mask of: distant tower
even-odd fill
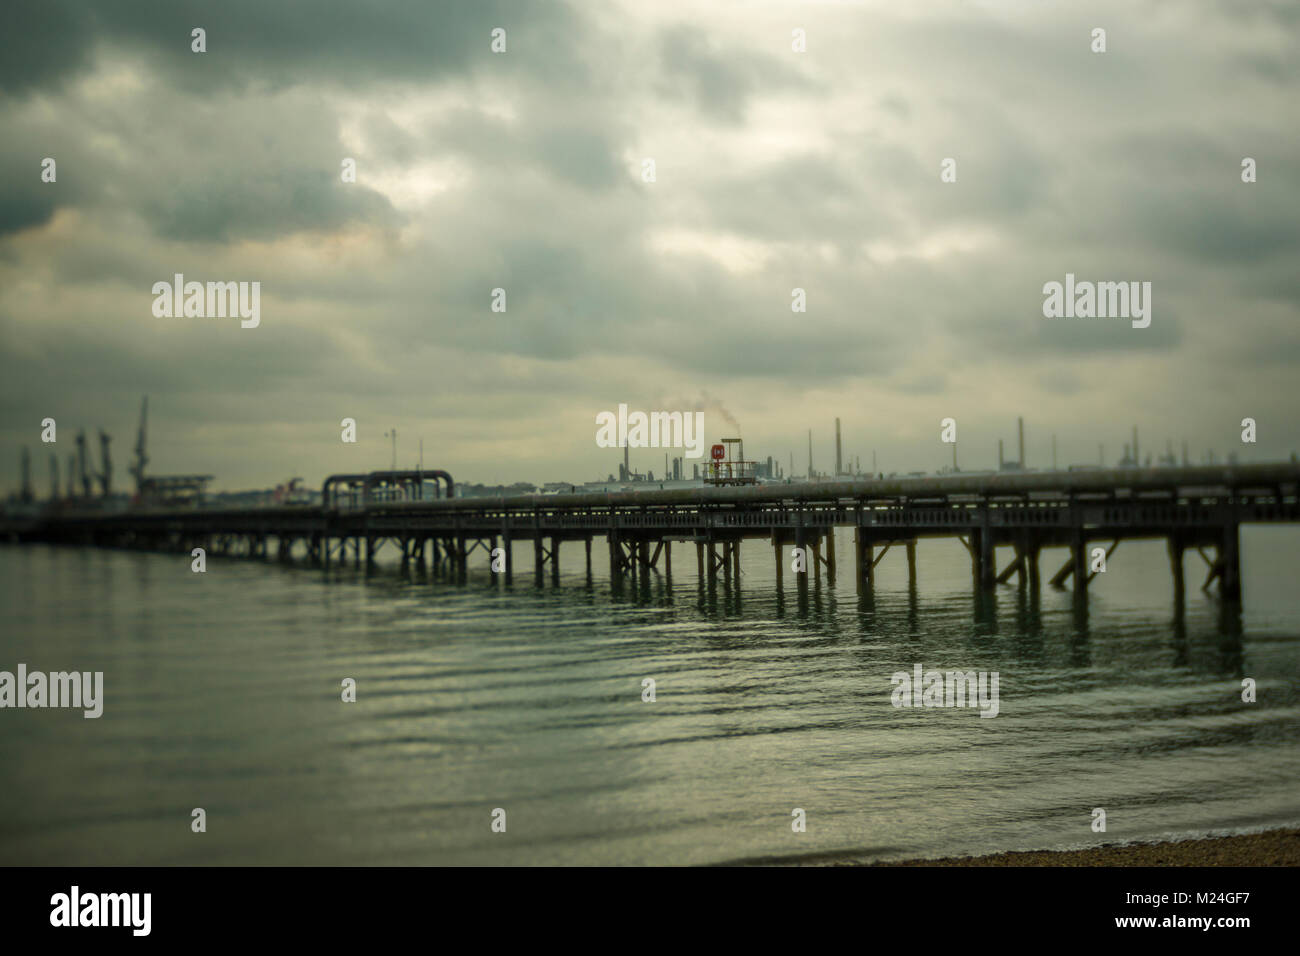
[[[841,427],[841,420],[837,417],[835,421],[836,456],[835,463],[835,476],[838,477],[843,473],[842,466]]]
[[[21,486],[20,497],[23,502],[29,502],[33,501],[35,497],[31,481],[31,474],[30,457],[28,449],[25,446],[22,450],[21,461],[21,473],[22,477]]]
[[[812,432],[809,428],[808,435],[808,479],[812,481],[813,475],[812,438]]]
[[[58,500],[60,493],[60,488],[58,464],[56,455],[51,454],[49,458],[51,482],[51,500]]]

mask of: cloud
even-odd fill
[[[1092,55],[1086,29],[1068,9],[1038,4],[802,6],[809,52],[791,53],[789,14],[780,7],[685,4],[445,3],[328,4],[55,2],[14,7],[0,50],[0,290],[0,458],[13,458],[46,413],[130,434],[142,392],[153,394],[177,470],[210,470],[229,488],[342,469],[335,424],[357,416],[379,466],[389,461],[383,429],[419,436],[458,477],[492,481],[604,475],[614,467],[592,442],[591,417],[612,404],[709,395],[743,423],[750,455],[805,453],[806,431],[840,413],[854,442],[909,470],[935,463],[933,420],[954,413],[989,433],[1028,409],[1043,427],[1075,427],[1080,461],[1141,410],[1143,425],[1223,449],[1222,407],[1247,403],[1271,423],[1260,456],[1300,446],[1291,379],[1300,305],[1294,262],[1300,228],[1300,150],[1291,134],[1300,23],[1286,3],[1244,11],[1207,1],[1140,14],[1119,1],[1101,4],[1113,52]],[[263,323],[256,331],[215,320],[153,319],[150,285],[177,272],[199,279],[262,281]],[[1154,283],[1153,326],[1136,331],[1120,320],[1044,320],[1040,287],[1065,275]],[[1241,156],[1258,159],[1259,183],[1240,183]],[[208,29],[208,54],[190,53],[189,30]],[[58,159],[58,183],[40,183],[42,157]],[[494,26],[508,30],[508,53],[488,50]],[[958,160],[957,183],[939,181],[944,157]],[[357,160],[357,183],[339,180],[343,157]],[[642,182],[640,160],[655,158],[659,180]],[[492,289],[507,290],[507,312],[490,311]],[[808,312],[790,311],[793,288],[806,291]]]

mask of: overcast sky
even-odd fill
[[[939,420],[955,417],[963,467],[993,467],[1000,436],[1013,455],[1016,415],[1025,415],[1030,466],[1049,464],[1052,432],[1064,463],[1115,459],[1135,423],[1146,451],[1189,440],[1196,461],[1208,446],[1246,461],[1285,458],[1300,446],[1296,375],[1300,360],[1300,5],[1292,0],[1121,2],[546,2],[56,2],[6,5],[0,43],[0,489],[17,486],[20,447],[31,448],[38,492],[49,486],[40,420],[55,417],[62,462],[80,426],[113,434],[117,486],[124,489],[142,395],[149,394],[151,471],[212,473],[226,490],[389,466],[391,428],[397,427],[399,467],[423,461],[466,481],[583,481],[615,472],[622,454],[595,446],[595,415],[604,409],[703,410],[709,441],[740,428],[750,458],[774,455],[805,470],[810,426],[819,470],[833,466],[833,417],[843,418],[845,451],[887,471],[932,470],[950,462]],[[1151,281],[1153,321],[1043,318],[1043,285],[1070,272],[1080,279]],[[155,318],[151,286],[178,273],[195,280],[261,282],[261,326],[244,330],[237,319]],[[633,467],[663,471],[662,450],[633,451]],[[1240,420],[1258,420],[1259,445],[1242,445]],[[342,418],[357,419],[359,443],[340,442]],[[1242,157],[1258,161],[1258,183],[1242,183]],[[191,53],[192,28],[206,29],[207,53]],[[492,289],[506,289],[507,312],[490,311]],[[793,288],[806,289],[807,313],[791,312]],[[43,158],[57,160],[57,182],[41,182]],[[341,181],[343,158],[356,159],[357,182]],[[1107,53],[1092,52],[1094,27],[1105,28]],[[955,184],[939,178],[946,157],[957,160]],[[495,27],[506,29],[506,53],[490,50]],[[794,29],[806,31],[806,53],[791,49]],[[656,182],[643,182],[643,159],[655,160]]]

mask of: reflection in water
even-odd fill
[[[851,542],[838,541],[840,578],[776,587],[769,546],[744,545],[740,579],[700,583],[679,545],[676,574],[640,571],[612,591],[598,561],[590,579],[580,555],[557,587],[522,574],[508,587],[477,565],[462,586],[390,567],[320,570],[211,558],[207,574],[190,574],[188,557],[71,549],[0,547],[0,582],[8,615],[1,668],[104,670],[105,715],[94,721],[63,711],[7,710],[0,714],[0,863],[687,863],[814,854],[865,853],[884,858],[1093,843],[1090,808],[1108,807],[1109,841],[1296,822],[1300,727],[1300,603],[1293,591],[1296,536],[1246,533],[1244,608],[1194,591],[1171,614],[1172,586],[1162,545],[1133,543],[1093,583],[1086,615],[1066,589],[1001,586],[992,596],[972,593],[968,554],[950,542],[922,542],[913,586],[900,548],[879,563],[874,591],[858,595],[851,576]],[[892,708],[890,675],[913,667],[1000,672],[1001,713],[990,721],[969,710]],[[808,810],[808,833],[790,833],[789,810]],[[508,810],[508,834],[490,833],[492,808]],[[209,833],[189,832],[190,810],[207,810]],[[1258,682],[1259,703],[1241,702],[1242,678]],[[357,703],[340,701],[342,679],[357,680]],[[656,701],[641,701],[643,679],[656,680]]]

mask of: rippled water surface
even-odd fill
[[[588,583],[579,546],[568,545],[561,585],[535,589],[525,573],[508,589],[495,583],[481,551],[467,585],[404,579],[393,567],[370,575],[210,557],[207,574],[191,574],[189,556],[41,547],[0,546],[0,590],[5,600],[0,669],[104,671],[104,717],[87,721],[79,711],[0,709],[0,862],[70,864],[635,864],[682,864],[853,853],[881,859],[1068,846],[1252,828],[1300,821],[1300,641],[1299,532],[1255,528],[1243,530],[1244,613],[1234,616],[1198,590],[1204,566],[1189,554],[1186,620],[1175,623],[1169,570],[1162,543],[1124,543],[1095,582],[1086,622],[1072,612],[1070,594],[1045,587],[1037,601],[1010,585],[977,607],[965,550],[954,540],[921,542],[918,591],[909,593],[901,548],[881,561],[874,601],[860,602],[850,581],[851,549],[841,535],[838,587],[823,582],[802,602],[787,571],[784,600],[775,595],[771,547],[746,542],[739,595],[698,588],[693,547],[677,544],[671,588],[660,575],[615,597],[600,562]],[[983,720],[976,709],[894,709],[890,674],[914,666],[1000,672],[1000,715]],[[1241,702],[1241,677],[1258,681],[1258,703]],[[190,832],[192,808],[207,810],[207,833]],[[1064,552],[1044,551],[1044,581],[1064,559]],[[1106,808],[1108,833],[1090,831],[1094,807]],[[357,680],[357,703],[340,701],[341,680]],[[791,809],[807,811],[807,833],[791,832]],[[506,809],[507,832],[490,831],[492,809]],[[657,701],[642,702],[642,679],[656,680]],[[515,568],[532,567],[521,543]]]

